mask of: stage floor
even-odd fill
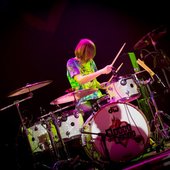
[[[48,163],[44,162],[40,163],[35,166],[35,170],[63,170],[67,169],[72,170],[152,170],[169,169],[170,167],[170,142],[168,139],[165,143],[164,141],[164,147],[158,149],[158,146],[154,144],[153,146],[146,148],[146,151],[145,151],[140,155],[134,159],[126,162],[111,162],[111,163],[103,161],[103,164],[96,161],[90,160],[86,157],[86,158],[79,155],[77,155],[77,151],[75,149],[75,156],[71,156],[73,157],[69,160],[64,159],[56,161],[53,165],[48,165]],[[79,151],[80,155],[82,151],[82,147]]]
[[[146,169],[152,170],[169,169],[170,167],[170,143],[168,140],[165,144],[163,151],[161,148],[159,152],[154,149],[149,151],[149,149],[139,157],[139,159],[134,160],[127,164],[123,167],[121,168],[124,170],[148,170]]]

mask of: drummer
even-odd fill
[[[102,97],[103,95],[100,89],[105,89],[105,83],[100,83],[97,79],[100,75],[112,73],[111,72],[113,68],[112,65],[108,65],[103,68],[99,70],[98,70],[94,60],[94,58],[96,54],[96,47],[94,43],[90,39],[84,38],[79,41],[76,47],[74,52],[75,56],[72,58],[68,59],[66,66],[67,70],[67,77],[72,89],[77,90],[96,88],[97,90],[93,93],[84,97],[79,100],[76,107],[79,109],[83,110],[83,116],[85,121],[93,112],[92,107],[92,103],[93,99],[97,99]]]

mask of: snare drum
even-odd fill
[[[93,160],[99,161],[106,160],[106,161],[110,160],[116,162],[125,162],[130,160],[141,154],[149,143],[149,125],[145,116],[142,111],[130,103],[110,103],[102,107],[100,111],[88,118],[84,124],[82,129],[83,129],[81,138],[83,147],[88,156]]]
[[[106,87],[106,91],[110,97],[110,100],[116,102],[130,102],[139,98],[140,96],[140,90],[136,82],[134,77],[132,75],[128,75],[126,76],[122,76],[114,78]]]

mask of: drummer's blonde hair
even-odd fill
[[[85,38],[86,39],[81,39],[77,45],[75,49],[75,56],[83,63],[89,61],[89,60],[94,58],[96,54],[96,47],[94,43],[89,39]]]

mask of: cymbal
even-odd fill
[[[167,31],[164,27],[160,27],[158,28],[157,28],[148,33],[144,36],[135,44],[133,48],[136,50],[138,50],[144,48],[148,46],[153,45],[153,42],[155,42],[160,38],[167,33]]]
[[[28,93],[35,90],[45,86],[51,83],[53,81],[51,80],[47,80],[45,81],[39,82],[31,84],[28,84],[25,86],[11,92],[8,96],[8,97],[12,97],[20,95],[27,93]]]
[[[79,100],[81,98],[91,94],[97,91],[99,89],[83,89],[85,90],[80,90],[72,92],[71,92],[56,99],[49,103],[52,105],[63,104],[69,102],[73,102]]]

